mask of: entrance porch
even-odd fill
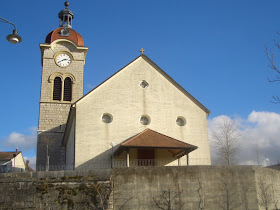
[[[182,165],[189,165],[189,153],[198,148],[197,147],[175,139],[149,129],[144,130],[144,131],[120,144],[118,148],[114,153],[113,157],[112,162],[113,167],[127,167],[150,166],[163,166],[176,165],[181,166],[183,161],[185,164]]]

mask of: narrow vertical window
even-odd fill
[[[66,101],[71,101],[72,99],[72,80],[68,77],[66,77],[64,81],[64,96],[63,100]]]
[[[53,100],[57,100],[60,101],[61,99],[62,83],[61,79],[60,77],[56,77],[54,80],[53,87]]]

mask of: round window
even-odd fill
[[[178,117],[176,121],[177,125],[180,126],[185,126],[186,125],[186,121],[184,117]]]
[[[141,124],[146,125],[150,124],[150,118],[147,116],[141,116],[140,121]]]
[[[111,115],[109,114],[103,114],[102,119],[103,122],[109,124],[107,123],[111,123],[113,119]]]

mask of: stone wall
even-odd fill
[[[245,210],[262,209],[280,209],[280,172],[276,170],[251,166],[232,166],[228,167],[210,166],[190,166],[188,167],[145,167],[108,170],[80,171],[37,172],[29,173],[14,173],[0,174],[0,209],[88,209],[102,209],[102,205],[107,209],[130,209],[136,210],[137,209],[168,209],[169,204],[171,209],[204,210],[231,209]]]
[[[97,171],[67,171],[45,172],[21,173],[12,173],[0,174],[0,209],[77,209],[102,209],[103,205],[106,209],[110,207],[108,198],[110,193],[111,185],[110,178],[111,174],[111,170]]]

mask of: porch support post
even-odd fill
[[[126,148],[126,166],[129,167],[129,148]]]
[[[181,166],[181,158],[178,158],[178,166]]]
[[[186,152],[187,164],[188,167],[189,165],[189,154],[187,150]]]

